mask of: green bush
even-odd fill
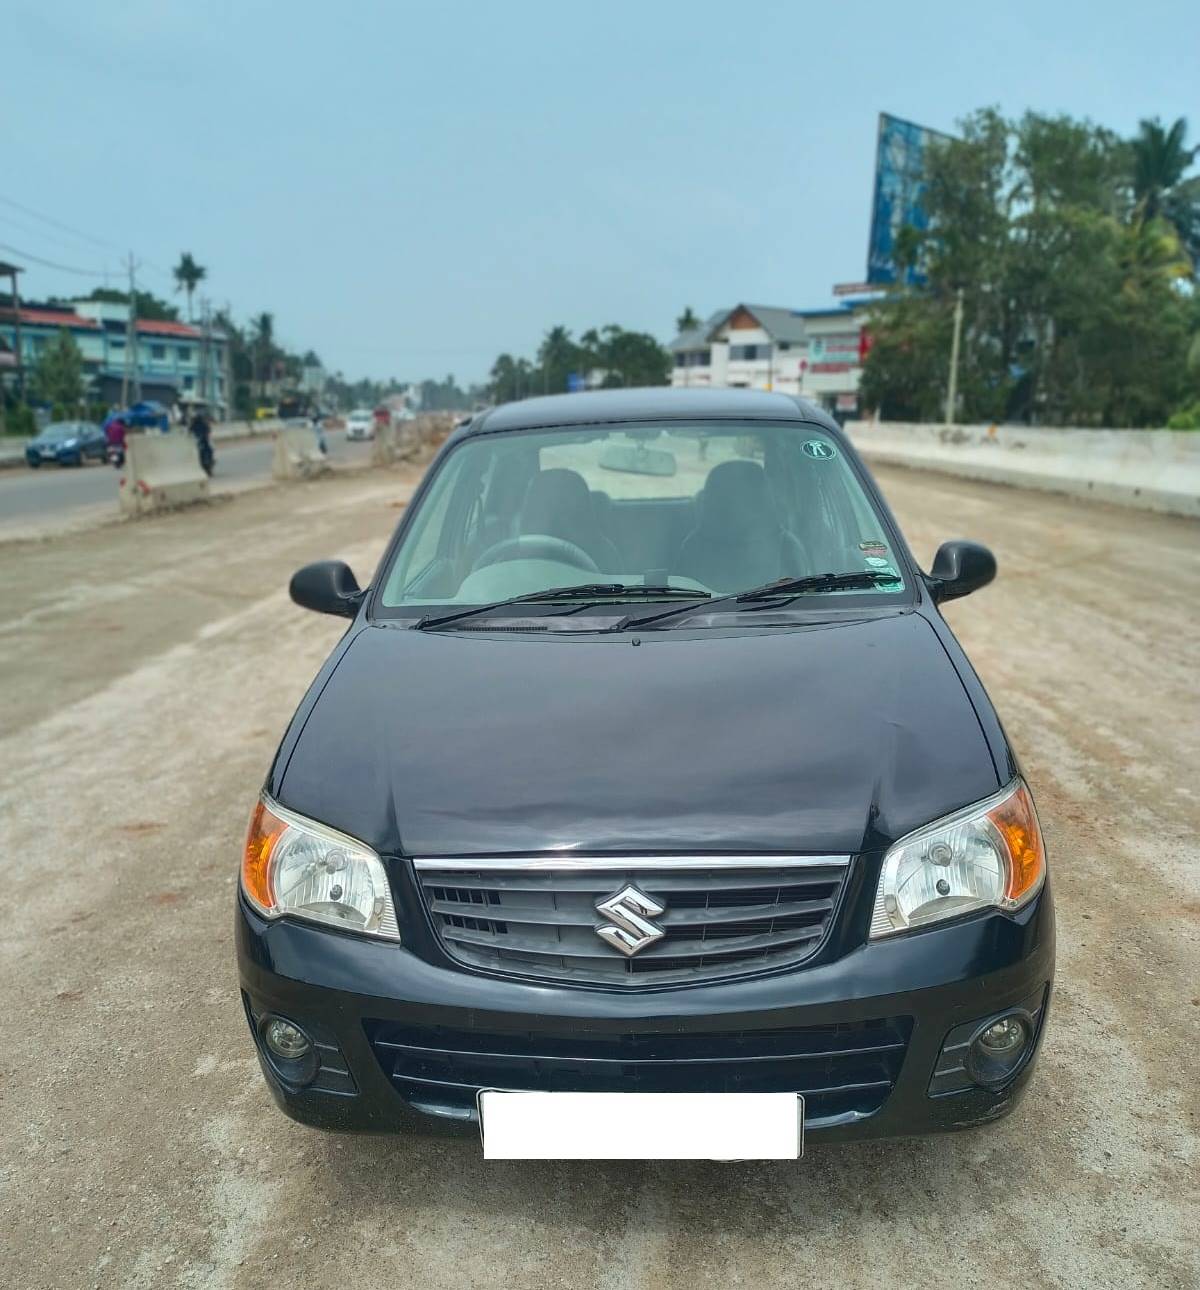
[[[1167,422],[1167,428],[1173,430],[1200,430],[1200,400],[1188,407],[1182,408],[1170,416]]]
[[[26,405],[19,404],[6,409],[6,432],[10,435],[25,437],[34,437],[37,432],[37,426],[32,409]]]

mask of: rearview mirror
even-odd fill
[[[930,591],[935,601],[940,602],[965,596],[985,586],[994,579],[997,569],[995,557],[987,547],[970,541],[954,540],[942,544],[935,555],[928,583]]]
[[[347,564],[341,561],[321,561],[304,566],[291,577],[289,592],[294,603],[317,612],[352,618],[356,615],[365,594],[360,588],[353,573]]]

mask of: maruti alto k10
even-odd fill
[[[1029,1080],[1045,1023],[1054,967],[1054,923],[1044,847],[1032,798],[986,693],[938,607],[991,581],[996,561],[976,543],[948,541],[924,574],[850,441],[826,414],[789,396],[743,391],[638,390],[552,397],[501,406],[462,425],[439,451],[365,591],[343,563],[307,565],[291,580],[294,601],[350,622],[289,724],[254,812],[241,869],[236,931],[244,1009],[269,1087],[288,1116],[330,1129],[381,1131],[452,1122],[480,1129],[489,1156],[796,1156],[808,1141],[927,1133],[988,1123],[1012,1110]]]

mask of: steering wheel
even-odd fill
[[[599,567],[589,554],[574,543],[546,534],[528,534],[504,539],[485,550],[473,563],[472,572],[503,562],[521,559],[543,559],[575,566],[589,572],[598,573]]]

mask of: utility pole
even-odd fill
[[[227,299],[224,312],[227,327],[223,334],[223,369],[224,377],[223,386],[225,419],[232,420],[234,412],[234,393],[232,359],[231,351],[232,347],[232,304]]]
[[[207,404],[211,404],[210,310],[209,301],[201,297],[201,336],[199,374],[199,397]]]
[[[127,408],[130,404],[129,396],[132,389],[134,403],[140,400],[140,377],[137,359],[136,304],[135,264],[134,254],[130,251],[127,262],[129,289],[129,307],[127,316],[125,362],[122,383],[122,406]]]
[[[18,395],[21,402],[25,403],[26,387],[25,366],[22,339],[20,315],[20,300],[18,284],[18,274],[24,270],[12,264],[4,266],[10,278],[14,328],[14,345],[17,368],[17,381]]]
[[[961,286],[956,291],[948,387],[945,411],[945,425],[951,425],[955,422],[957,395],[958,369],[963,311],[964,290]]]

